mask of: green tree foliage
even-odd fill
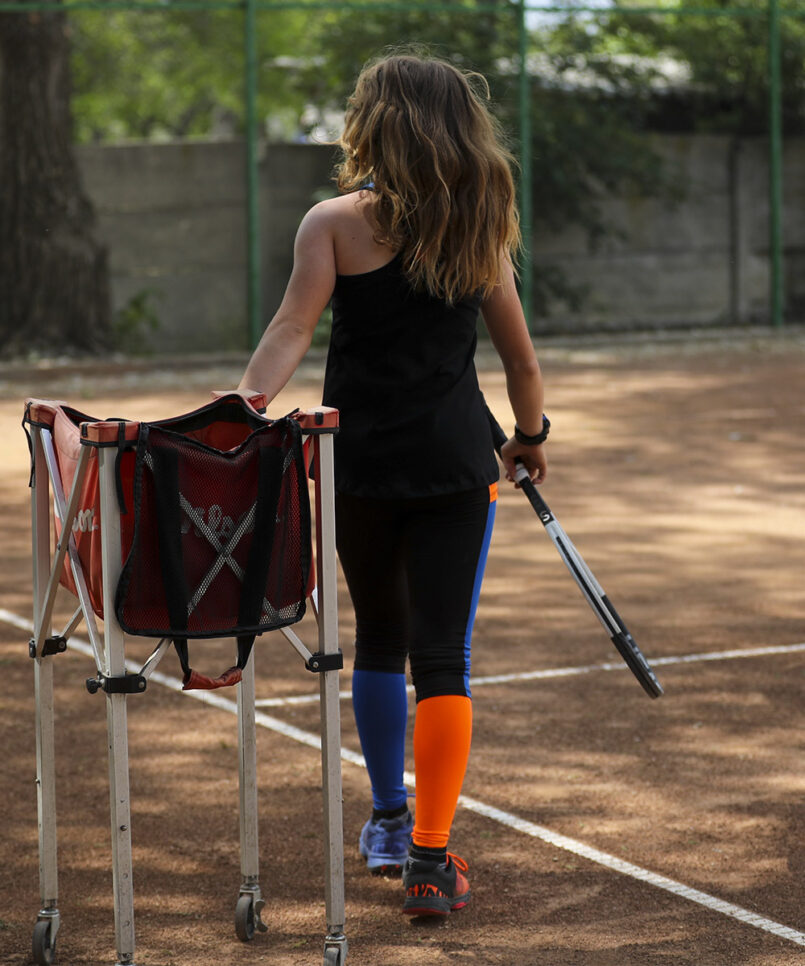
[[[631,55],[642,58],[668,58],[687,68],[687,82],[676,87],[654,92],[644,122],[649,129],[760,135],[767,133],[769,123],[768,0],[661,0],[652,6],[667,7],[668,14],[628,13],[629,8],[647,6],[640,0],[614,0],[613,11],[597,18],[593,24],[575,16],[556,29],[554,41],[570,50],[581,50],[585,44],[592,63],[602,66],[608,58]],[[805,131],[805,20],[799,0],[781,0],[781,36],[783,87],[782,107],[785,130],[792,134]],[[702,16],[683,12],[685,6],[712,12]],[[743,16],[727,15],[725,8],[746,12]],[[796,10],[801,16],[784,15]]]
[[[71,15],[73,46],[74,111],[78,141],[117,139],[202,136],[210,134],[222,119],[237,130],[242,129],[244,69],[243,14],[237,9],[170,10],[169,5],[155,4],[155,11],[74,11]],[[308,16],[302,12],[271,12],[259,17],[260,82],[258,108],[261,116],[280,116],[294,123],[304,107],[304,95],[292,86],[282,60],[299,49],[309,29]]]
[[[442,0],[436,9],[426,0],[412,0],[408,10],[387,9],[380,0],[377,11],[336,9],[321,18],[316,35],[318,54],[316,74],[322,96],[334,98],[335,103],[343,104],[360,70],[369,59],[394,49],[419,50],[442,56],[467,69],[479,71],[490,79],[495,97],[505,100],[517,79],[501,75],[501,65],[512,62],[512,55],[517,49],[517,7],[508,0],[453,0],[447,3]]]

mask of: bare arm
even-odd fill
[[[502,282],[482,304],[482,313],[493,344],[503,363],[508,394],[517,425],[527,435],[537,435],[542,431],[543,387],[541,371],[531,340],[517,291],[511,265],[507,261]],[[528,470],[533,482],[541,483],[547,474],[547,461],[543,444],[535,446],[526,446],[511,438],[502,447],[501,456],[510,479],[514,478],[516,458],[521,460]]]
[[[297,233],[294,249],[294,266],[282,303],[264,333],[248,364],[238,388],[263,392],[270,402],[288,382],[310,345],[316,324],[332,293],[336,276],[333,236],[329,219],[319,205],[310,210],[301,223]]]

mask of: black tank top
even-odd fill
[[[497,482],[499,473],[483,396],[480,391],[474,364],[480,297],[471,297],[452,305],[426,294],[415,292],[403,274],[399,255],[387,265],[367,273],[337,277],[332,300],[332,330],[324,383],[323,403],[340,409],[340,430],[335,439],[335,479],[338,492],[380,498],[416,497],[462,491]]]

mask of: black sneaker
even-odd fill
[[[408,858],[403,869],[403,884],[405,889],[404,914],[414,916],[445,916],[467,905],[470,899],[470,890],[467,878],[462,874],[468,870],[467,862],[455,855],[449,852],[446,862],[430,862],[425,860]]]

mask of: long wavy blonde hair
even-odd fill
[[[486,297],[500,280],[503,261],[514,259],[521,242],[512,171],[513,157],[506,148],[499,124],[486,106],[490,89],[480,74],[464,73],[443,60],[408,54],[393,54],[371,63],[361,73],[349,101],[339,145],[345,155],[337,168],[337,187],[344,192],[356,191],[371,182],[377,197],[374,206],[375,240],[403,254],[403,270],[415,288],[452,302],[477,292]]]

